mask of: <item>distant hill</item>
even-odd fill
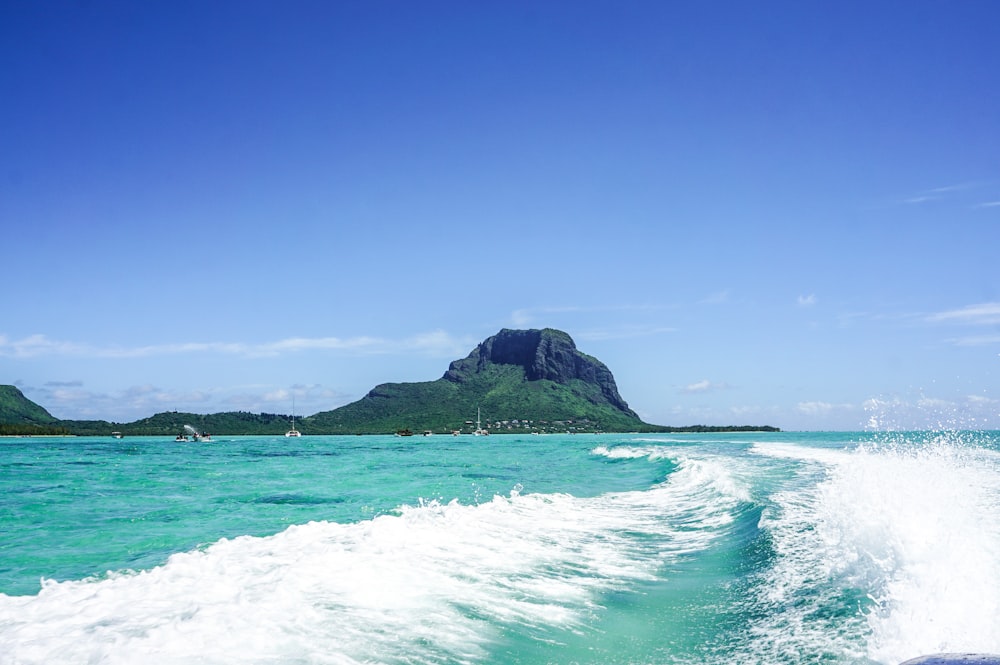
[[[667,427],[644,423],[619,394],[612,372],[600,361],[579,351],[568,333],[553,329],[503,330],[476,346],[466,358],[453,361],[440,379],[428,382],[379,384],[360,400],[339,408],[296,419],[296,429],[305,434],[378,434],[398,432],[471,432],[480,413],[483,426],[494,433],[537,432],[587,432],[778,431],[768,426],[705,426]],[[59,421],[12,386],[0,386],[0,434],[41,433],[40,426],[80,435],[109,435],[114,429],[128,435],[175,435],[183,432],[185,425],[216,435],[279,435],[290,429],[290,418],[284,415],[229,412],[203,415],[190,413],[165,412],[131,423],[110,423],[106,421]]]
[[[129,423],[109,423],[105,421],[62,421],[69,430],[78,435],[107,435],[114,430],[129,436],[157,436],[185,434],[185,424],[201,433],[240,435],[244,434],[265,435],[275,435],[282,434],[290,428],[290,417],[275,414],[242,412],[226,412],[210,414],[197,414],[185,412],[170,411],[156,414],[150,417]]]

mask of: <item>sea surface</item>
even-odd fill
[[[936,652],[1000,652],[1000,432],[762,433],[648,435],[223,437],[211,442],[176,443],[170,438],[0,438],[0,664],[231,664],[544,664],[890,664]]]

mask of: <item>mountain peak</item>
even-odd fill
[[[442,378],[457,383],[464,383],[472,375],[484,372],[492,365],[511,365],[523,367],[526,381],[548,380],[566,386],[574,379],[599,386],[603,397],[613,406],[629,415],[638,418],[620,395],[610,370],[600,361],[577,350],[575,343],[567,333],[552,328],[519,330],[505,328],[478,345],[465,359],[452,362]]]

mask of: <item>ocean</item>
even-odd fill
[[[177,443],[171,438],[0,438],[0,664],[144,663],[369,664],[889,664],[934,652],[1000,652],[1000,432],[768,433],[639,435],[584,435],[220,437],[212,442]]]

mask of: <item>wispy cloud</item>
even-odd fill
[[[796,410],[806,415],[813,416],[824,416],[840,410],[852,410],[856,408],[855,405],[844,403],[839,404],[820,401],[808,401],[804,402],[799,402],[796,406]]]
[[[586,341],[602,341],[622,339],[628,339],[676,332],[676,328],[660,326],[623,326],[613,329],[604,329],[586,330],[573,335],[574,339]]]
[[[909,198],[903,200],[903,203],[913,205],[925,203],[933,201],[940,200],[941,197],[937,196],[922,195]]]
[[[25,358],[52,356],[68,356],[115,359],[138,358],[190,354],[208,354],[253,357],[271,357],[311,351],[343,351],[364,354],[384,354],[417,352],[450,357],[457,351],[468,350],[475,343],[469,339],[454,337],[444,331],[439,330],[401,339],[389,339],[365,336],[349,338],[327,337],[314,338],[296,337],[261,343],[233,342],[192,342],[152,345],[124,346],[115,345],[104,346],[54,339],[38,334],[15,340],[0,335],[0,357]]]
[[[928,189],[911,196],[902,199],[901,203],[905,205],[919,205],[947,199],[952,195],[956,193],[972,189],[981,186],[980,182],[974,181],[952,185],[944,186]]]
[[[928,190],[930,193],[937,194],[943,194],[971,189],[979,186],[981,183],[977,181],[968,182],[939,187]]]
[[[985,202],[978,204],[973,207],[978,209],[1000,207],[1000,201],[988,201],[990,202]]]
[[[553,314],[560,314],[574,312],[582,312],[585,308],[573,306],[549,306],[545,307],[524,308],[511,311],[510,320],[513,326],[520,327],[531,326],[541,317],[543,318]]]
[[[809,294],[808,296],[804,296],[800,295],[797,300],[799,307],[809,307],[814,306],[818,302],[817,298],[815,294]]]
[[[680,391],[683,394],[692,394],[712,392],[728,389],[730,386],[723,382],[712,382],[706,379],[689,384],[681,388]]]
[[[664,309],[664,305],[656,304],[616,304],[612,305],[578,306],[573,305],[555,306],[542,306],[518,309],[511,312],[510,317],[511,324],[518,327],[522,327],[534,325],[546,325],[546,320],[555,315],[571,313],[576,314],[588,314],[612,312],[624,312],[633,311],[646,312]]]
[[[725,289],[711,294],[701,301],[702,304],[724,304],[730,301],[732,294],[731,289]]]
[[[971,336],[951,338],[945,341],[953,345],[964,347],[989,346],[1000,344],[1000,335],[982,335],[980,336]]]
[[[953,323],[967,325],[995,325],[1000,324],[1000,302],[987,302],[932,314],[926,317],[927,321],[938,323]]]
[[[290,388],[278,388],[267,385],[253,385],[218,387],[199,389],[171,389],[150,384],[136,385],[120,390],[105,392],[92,390],[83,386],[54,387],[48,383],[42,387],[33,389],[26,387],[32,399],[45,405],[57,417],[76,419],[98,419],[125,422],[166,410],[190,411],[196,413],[208,413],[233,410],[254,412],[289,413],[295,397],[296,411],[300,416],[338,407],[357,397],[319,384],[295,385]]]

